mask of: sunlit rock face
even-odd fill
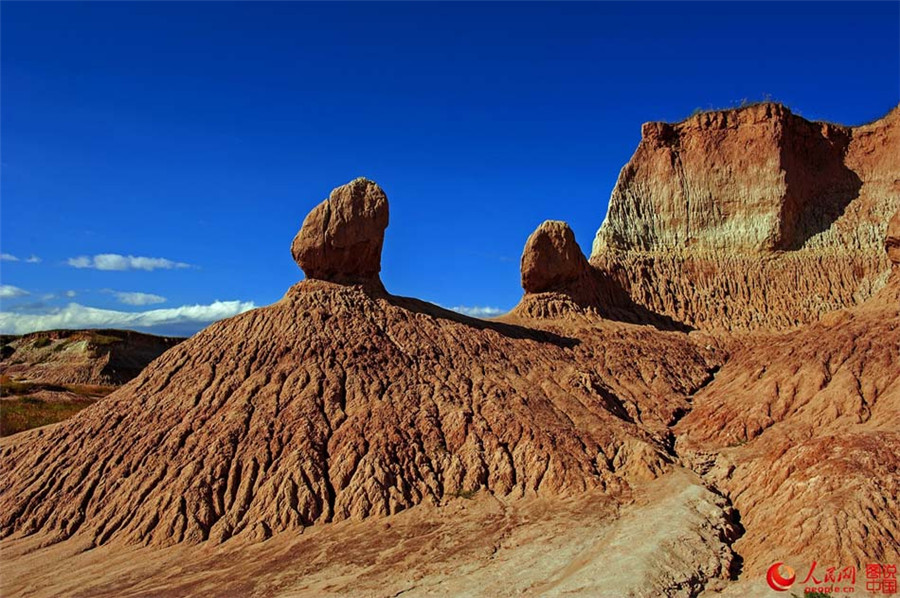
[[[594,241],[590,263],[616,280],[635,302],[693,326],[724,328],[790,327],[818,319],[823,313],[862,302],[883,287],[889,262],[882,249],[888,221],[900,205],[900,108],[877,121],[857,128],[804,120],[779,104],[765,103],[740,109],[702,113],[677,124],[649,122],[643,126],[641,142],[629,163],[623,168],[611,197],[607,216]]]
[[[889,258],[893,265],[900,265],[900,209],[894,215],[889,224],[885,240],[885,248]]]
[[[389,220],[388,201],[383,191],[375,182],[362,178],[358,178],[345,185],[334,189],[328,198],[315,207],[308,215],[292,243],[292,255],[308,278],[352,282],[378,279],[381,268],[381,255],[385,231]]]
[[[588,264],[576,242],[573,231],[565,222],[548,220],[541,224],[527,240],[521,260],[521,277],[523,289],[529,293],[535,293],[556,290],[566,286],[579,278],[589,268]]]

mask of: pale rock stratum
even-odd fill
[[[900,210],[899,208],[891,220],[886,234],[885,247],[889,258],[894,265],[900,264]]]

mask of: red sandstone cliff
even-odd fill
[[[778,104],[766,103],[745,108],[699,114],[677,124],[648,123],[643,126],[641,142],[629,163],[622,170],[610,200],[608,214],[594,241],[591,263],[623,290],[635,303],[695,327],[736,329],[789,327],[818,319],[823,313],[858,303],[873,295],[886,281],[887,263],[882,247],[887,222],[900,203],[900,107],[874,123],[854,128],[805,120]]]

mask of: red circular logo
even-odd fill
[[[776,562],[767,570],[767,583],[773,590],[780,591],[787,591],[795,581],[795,571],[789,566],[785,565],[781,562]],[[780,569],[783,565],[786,575],[782,577]]]

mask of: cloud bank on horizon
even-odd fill
[[[207,304],[190,304],[172,308],[131,311],[88,306],[72,302],[65,305],[54,305],[50,302],[77,297],[82,292],[70,290],[48,292],[31,290],[4,283],[0,287],[0,299],[4,300],[0,313],[0,334],[22,334],[51,329],[118,328],[136,329],[159,334],[191,335],[212,322],[236,315],[257,307],[253,301],[217,301]],[[70,258],[61,264],[80,270],[87,269],[112,272],[170,270],[197,268],[190,264],[165,258],[104,253],[91,256],[86,255]],[[167,298],[159,294],[135,291],[123,291],[104,288],[93,292],[111,295],[121,304],[134,307],[150,306],[165,303]],[[42,259],[35,255],[23,259],[14,254],[1,253],[0,261],[13,263],[34,264],[41,263]]]
[[[0,332],[7,334],[23,334],[41,330],[95,328],[116,328],[139,329],[162,333],[180,333],[196,331],[198,327],[257,308],[253,301],[236,301],[216,301],[207,305],[187,305],[179,307],[133,312],[94,308],[72,303],[62,308],[53,308],[43,313],[0,312]]]
[[[259,307],[252,301],[231,300],[227,301],[215,301],[206,305],[188,305],[172,308],[160,308],[134,312],[90,307],[73,302],[63,307],[55,307],[39,304],[19,306],[11,310],[0,311],[0,334],[25,334],[43,330],[66,329],[112,328],[135,329],[158,334],[189,335],[216,321],[234,316]],[[167,298],[151,293],[117,291],[105,289],[100,292],[112,294],[120,303],[131,306],[146,306],[165,302]],[[495,306],[453,306],[449,310],[465,315],[478,318],[489,318],[499,316],[509,311]],[[18,299],[32,295],[29,291],[10,285],[0,285],[0,299]],[[76,291],[67,291],[59,295],[70,298],[76,296]],[[52,299],[58,296],[53,294],[45,294],[42,299]]]

